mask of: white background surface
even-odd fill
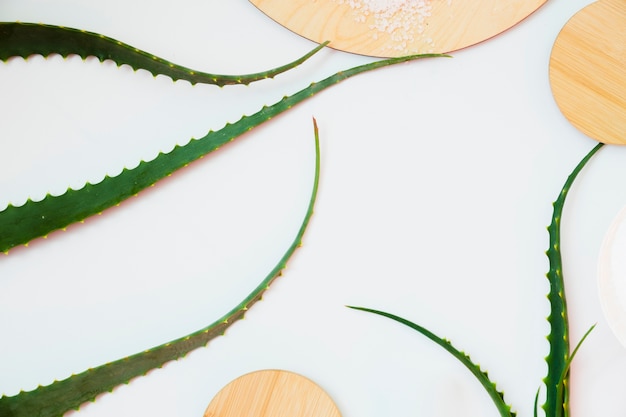
[[[83,416],[201,416],[212,397],[233,378],[257,369],[280,368],[303,374],[321,385],[336,401],[344,417],[396,416],[497,416],[496,408],[467,370],[421,335],[388,320],[345,308],[346,303],[385,310],[424,325],[467,352],[488,371],[520,416],[532,416],[532,401],[546,371],[548,294],[546,255],[551,206],[568,174],[595,143],[574,129],[561,115],[551,96],[547,73],[551,46],[564,23],[589,0],[552,0],[521,24],[488,42],[454,53],[454,58],[420,61],[358,76],[318,95],[111,211],[0,256],[0,392],[12,395],[179,337],[209,324],[239,302],[268,272],[294,237],[306,207],[313,173],[312,115],[319,121],[322,147],[322,175],[317,208],[301,248],[261,302],[223,336],[184,358],[99,398],[75,414]],[[33,57],[0,63],[0,208],[95,181],[219,127],[337,71],[371,59],[327,49],[293,72],[247,87],[196,86],[89,60]],[[315,46],[283,28],[243,0],[118,1],[4,0],[0,6],[1,20],[57,24],[100,32],[185,66],[216,73],[249,73],[284,64]],[[574,416],[624,416],[626,353],[603,319],[596,288],[597,258],[602,239],[614,217],[626,203],[626,149],[606,146],[582,173],[571,192],[563,219],[563,252],[573,342],[593,324],[599,323],[577,356],[573,368],[572,408]]]

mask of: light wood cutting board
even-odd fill
[[[204,417],[341,417],[339,411],[331,398],[317,385],[310,380],[302,376],[291,372],[280,370],[261,370],[244,375],[227,384],[213,399],[205,412]]]
[[[331,41],[330,46],[336,49],[370,56],[389,57],[419,53],[440,52],[451,52],[486,40],[510,28],[539,8],[547,0],[333,0],[250,0],[253,4],[277,22],[296,33],[316,42]]]
[[[587,6],[569,20],[558,36],[553,48],[550,61],[550,82],[554,97],[562,113],[577,128],[590,137],[603,143],[626,144],[626,0],[602,0]]]

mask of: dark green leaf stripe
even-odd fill
[[[318,46],[302,57],[286,65],[262,72],[244,75],[228,75],[212,74],[194,70],[180,66],[117,40],[100,34],[66,27],[33,23],[9,22],[0,22],[0,60],[5,61],[9,58],[18,56],[26,58],[32,55],[41,55],[46,57],[52,54],[58,54],[64,57],[73,54],[80,56],[84,59],[91,56],[96,57],[101,61],[111,60],[120,65],[125,64],[131,66],[134,70],[143,69],[148,71],[154,75],[165,75],[170,77],[174,80],[185,80],[193,84],[200,83],[213,84],[221,86],[235,84],[248,84],[252,82],[273,77],[297,66],[305,61],[329,43],[327,42]]]
[[[0,398],[0,417],[58,417],[73,409],[77,409],[84,403],[95,400],[97,395],[111,391],[117,386],[127,383],[133,378],[144,375],[150,370],[161,367],[167,362],[179,359],[194,349],[204,346],[211,340],[221,335],[236,321],[242,318],[247,310],[254,304],[261,299],[263,294],[286,266],[287,262],[300,245],[313,212],[318,189],[320,165],[320,155],[318,129],[314,119],[315,147],[316,156],[314,182],[308,208],[296,237],[281,259],[261,283],[237,306],[221,318],[209,326],[191,334],[129,357],[97,367],[46,386],[41,386],[33,391],[22,392],[15,396]]]

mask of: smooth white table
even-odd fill
[[[310,377],[335,399],[344,417],[405,416],[497,416],[491,401],[465,368],[420,335],[391,321],[345,308],[346,303],[389,311],[424,325],[467,352],[488,371],[520,416],[532,416],[533,399],[546,370],[548,315],[547,248],[551,205],[572,169],[595,143],[570,125],[555,106],[548,80],[549,51],[561,27],[589,0],[551,0],[527,20],[491,41],[454,53],[454,58],[420,61],[359,76],[327,90],[115,209],[0,257],[0,391],[10,395],[165,342],[207,325],[239,302],[271,268],[297,230],[307,202],[313,174],[312,116],[319,122],[322,148],[322,174],[318,204],[302,247],[261,302],[222,337],[182,359],[118,389],[81,409],[78,416],[201,416],[213,396],[232,379],[257,369],[284,369]],[[372,59],[328,49],[294,71],[249,87],[195,87],[94,60],[33,58],[0,64],[0,207],[96,181],[171,147],[252,112],[333,73]],[[175,3],[146,1],[5,0],[0,8],[1,19],[59,24],[100,32],[186,66],[213,72],[246,73],[278,66],[306,52],[315,45],[274,23],[245,0],[182,0]],[[599,246],[613,219],[626,203],[626,149],[606,146],[584,171],[570,193],[563,220],[563,255],[573,343],[594,323],[598,325],[575,358],[572,381],[572,415],[623,416],[626,352],[605,323],[597,293],[596,274]]]

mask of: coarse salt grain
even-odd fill
[[[416,41],[416,36],[433,48],[435,43],[429,38],[423,38],[426,19],[431,16],[432,10],[431,0],[334,0],[337,4],[349,6],[353,11],[355,21],[361,23],[370,22],[369,28],[373,31],[372,36],[374,40],[378,39],[381,33],[386,33],[394,44],[390,48],[400,51],[406,50],[408,45]],[[449,5],[451,0],[447,0]]]

